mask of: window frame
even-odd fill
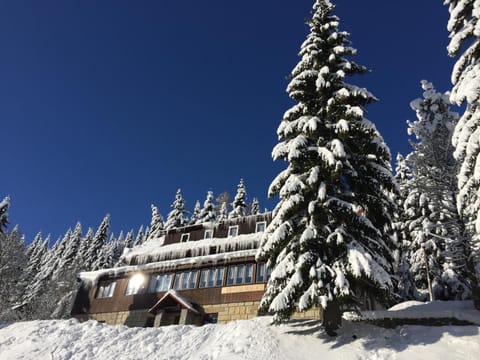
[[[239,226],[237,225],[231,225],[233,226],[229,226],[228,233],[228,237],[234,237],[239,235]],[[235,230],[235,235],[232,235],[231,232],[234,228],[236,231]]]
[[[102,280],[104,281],[100,281],[97,287],[95,298],[106,298],[113,297],[114,292],[116,287],[116,280]]]
[[[140,274],[141,273],[137,273],[137,274],[132,275],[128,280],[127,286],[125,292],[125,296],[137,295],[146,293],[147,290],[150,283],[150,280],[146,274],[141,274],[144,278],[144,280],[142,284],[136,289],[132,287],[132,289],[130,289],[130,283],[132,279],[136,276]],[[130,293],[129,289],[130,290],[132,291]]]
[[[206,229],[204,235],[204,239],[212,239],[213,237],[214,232],[213,229]],[[210,234],[210,236],[207,236],[207,234]]]
[[[258,221],[257,223],[256,221],[255,232],[255,233],[264,232],[266,228],[266,221]],[[263,230],[261,231],[258,230],[259,225],[263,225]]]
[[[182,233],[181,236],[180,241],[181,243],[186,242],[188,242],[190,238],[190,233]],[[186,240],[183,239],[186,237]]]
[[[154,293],[165,292],[169,290],[171,288],[173,275],[172,273],[155,273],[150,276],[149,286],[148,289],[149,293]],[[159,276],[161,279],[161,285],[159,288],[158,284]]]

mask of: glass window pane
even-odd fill
[[[265,228],[265,222],[260,222],[256,223],[256,232],[264,232]]]
[[[190,274],[188,288],[191,289],[195,288],[196,286],[197,277],[198,271],[195,270],[195,271],[190,272]]]
[[[188,282],[189,272],[184,272],[182,273],[181,284],[181,289],[186,289],[188,285]]]
[[[162,287],[162,291],[167,291],[169,290],[171,286],[171,282],[173,274],[165,274],[164,277],[163,285]]]
[[[113,295],[116,284],[116,282],[111,282],[113,283],[110,283],[109,287],[109,291],[107,296],[110,297],[114,296]]]
[[[149,291],[151,293],[157,292],[157,285],[158,279],[160,275],[156,274],[158,275],[152,275],[150,280]]]
[[[176,290],[180,289],[181,279],[181,275],[183,274],[179,273],[177,273],[175,274],[174,289]]]
[[[265,263],[258,263],[257,266],[256,278],[256,282],[264,282],[265,280]]]
[[[253,264],[247,264],[245,267],[245,279],[244,283],[252,283],[253,271]]]
[[[216,282],[215,286],[222,286],[223,284],[224,272],[224,268],[220,268],[216,269]]]
[[[236,270],[236,266],[231,266],[228,268],[227,285],[233,285],[234,283]]]
[[[215,273],[215,269],[209,269],[208,280],[208,287],[213,287],[214,285]]]
[[[206,270],[202,270],[201,273],[199,285],[199,288],[205,288],[207,285],[207,278],[209,270],[207,268]]]
[[[242,284],[244,281],[244,271],[245,265],[238,265],[237,268],[236,279],[235,283],[238,284]]]
[[[238,232],[238,226],[233,226],[229,228],[229,236],[232,237],[237,236]]]

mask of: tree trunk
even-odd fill
[[[342,312],[339,305],[338,301],[335,299],[327,303],[327,307],[323,310],[323,325],[327,334],[330,336],[336,336],[337,334],[335,331],[341,326],[342,316]]]

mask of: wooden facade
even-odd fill
[[[177,323],[182,324],[202,324],[206,322],[226,322],[238,319],[247,319],[258,315],[258,307],[265,288],[268,275],[264,264],[255,262],[255,254],[260,242],[261,234],[271,220],[271,213],[257,215],[227,220],[220,223],[206,223],[167,231],[158,242],[136,248],[124,258],[125,264],[121,267],[80,274],[82,284],[72,309],[72,316],[82,320],[92,319],[113,324],[123,324],[133,326],[159,326]]]

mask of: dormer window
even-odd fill
[[[238,235],[238,225],[234,226],[230,226],[228,232],[228,237],[234,237]]]
[[[209,229],[205,230],[204,240],[205,239],[209,239],[213,238],[213,231],[212,229]]]
[[[181,241],[182,243],[185,242],[189,241],[190,233],[185,233],[181,235],[180,243]]]
[[[263,232],[265,231],[266,223],[265,221],[261,221],[256,223],[256,228],[255,232],[257,233],[259,232]]]

